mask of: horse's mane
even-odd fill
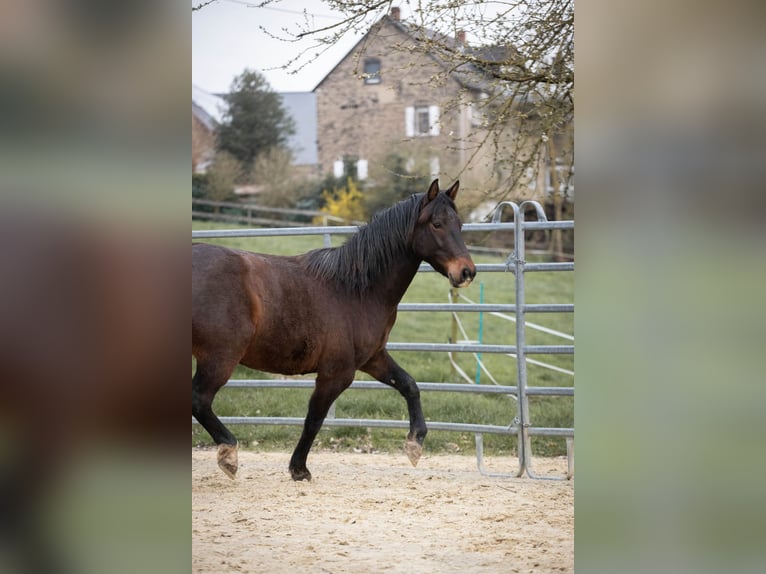
[[[418,207],[424,194],[419,193],[399,202],[393,206],[375,214],[369,223],[363,226],[340,247],[318,249],[305,254],[308,271],[318,279],[334,282],[345,290],[351,293],[361,293],[373,285],[390,267],[393,262],[405,254],[408,248],[408,237],[413,229],[420,211]]]

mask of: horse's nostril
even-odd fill
[[[471,269],[467,267],[464,267],[461,274],[461,278],[463,282],[470,280],[472,280],[475,275],[475,272]]]

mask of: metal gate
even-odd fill
[[[418,382],[421,392],[487,393],[511,395],[517,399],[517,412],[509,426],[428,421],[428,429],[474,433],[478,469],[484,476],[497,477],[528,476],[535,479],[555,480],[570,479],[573,475],[573,450],[574,428],[535,427],[531,424],[528,397],[533,396],[574,396],[574,387],[528,386],[527,365],[530,355],[574,354],[574,345],[526,345],[526,313],[574,313],[574,303],[525,304],[525,274],[532,272],[572,272],[575,263],[528,263],[525,259],[525,232],[535,230],[574,229],[574,221],[548,221],[541,205],[533,200],[520,203],[504,202],[498,205],[490,223],[463,224],[463,232],[514,230],[514,249],[503,264],[476,264],[477,272],[512,272],[515,285],[515,304],[403,303],[399,305],[399,311],[418,312],[492,312],[513,313],[515,317],[516,345],[495,345],[464,343],[423,343],[389,342],[386,347],[390,351],[509,354],[517,356],[517,385],[486,385]],[[531,440],[532,435],[565,437],[567,447],[567,472],[565,477],[540,476],[533,470]],[[357,232],[357,226],[192,231],[192,239],[305,235],[322,235],[326,246],[330,245],[330,235],[348,235]],[[483,462],[483,434],[517,435],[519,468],[508,474],[486,472]],[[313,388],[314,381],[293,379],[232,379],[226,384],[227,388]],[[333,408],[322,426],[409,429],[409,421],[335,418]],[[220,417],[225,424],[303,425],[304,419],[297,417],[242,417]],[[354,380],[350,389],[382,390],[390,388],[378,382]],[[526,208],[534,209],[538,221],[525,221]],[[501,222],[507,207],[512,210],[513,222]],[[418,272],[434,272],[430,265],[423,263]]]

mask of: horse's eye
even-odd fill
[[[442,225],[441,222],[436,221],[432,221],[432,226],[435,228],[441,228]]]

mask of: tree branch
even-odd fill
[[[218,0],[206,0],[195,6],[192,6],[192,11],[196,11],[201,9],[217,1]]]

